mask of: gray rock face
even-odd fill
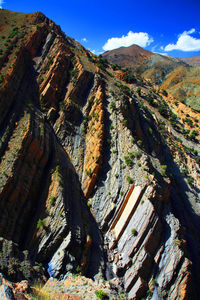
[[[35,280],[40,280],[41,282],[45,280],[47,274],[43,268],[36,262],[30,257],[30,253],[27,252],[29,251],[20,251],[18,245],[12,242],[2,238],[0,238],[0,268],[4,276],[12,281],[17,282],[15,281],[20,281],[25,278],[31,282],[35,282]],[[3,276],[1,273],[0,275],[0,284],[4,283],[3,282]]]
[[[8,286],[3,284],[3,285],[0,286],[0,299],[5,300],[15,300],[14,295],[12,289]]]
[[[25,47],[19,49],[16,60],[0,90],[0,105],[1,115],[0,166],[0,242],[0,270],[14,280],[36,276],[33,270],[40,272],[40,265],[31,265],[31,260],[40,262],[56,279],[66,279],[69,273],[80,273],[99,280],[106,274],[107,278],[123,287],[130,299],[150,298],[155,299],[198,299],[199,287],[199,250],[200,210],[199,205],[200,171],[196,151],[187,152],[183,146],[178,144],[177,137],[182,138],[182,134],[174,134],[168,119],[166,128],[157,108],[162,104],[167,107],[159,91],[155,90],[149,82],[137,77],[134,86],[126,85],[124,81],[113,79],[114,73],[111,66],[101,66],[101,59],[94,56],[72,39],[66,37],[54,23],[43,19],[31,30]],[[152,109],[145,99],[147,94],[154,97]],[[181,171],[190,175],[187,183]],[[1,292],[6,294],[3,286]]]

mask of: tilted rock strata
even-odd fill
[[[198,251],[199,205],[198,194],[199,180],[198,145],[190,141],[195,151],[186,149],[188,142],[160,113],[158,109],[147,104],[144,96],[152,91],[152,85],[147,81],[136,80],[133,86],[124,83],[124,73],[113,71],[109,65],[93,55],[72,39],[65,36],[57,25],[39,13],[28,17],[28,35],[22,46],[17,43],[18,51],[14,64],[8,71],[5,64],[1,71],[5,76],[1,86],[0,108],[2,112],[0,150],[1,156],[0,169],[1,173],[0,198],[0,236],[13,242],[20,251],[28,250],[32,260],[42,264],[51,276],[70,281],[69,273],[77,273],[98,279],[102,276],[110,280],[112,288],[124,289],[130,299],[139,299],[143,297],[163,299],[198,299]],[[160,103],[162,99],[159,92],[154,92],[155,102]],[[13,59],[12,50],[8,56],[9,61]],[[55,288],[60,284],[56,281]]]

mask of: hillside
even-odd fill
[[[200,57],[196,56],[194,57],[182,58],[182,62],[183,61],[190,65],[195,67],[200,66]]]
[[[155,84],[161,84],[165,78],[165,76],[179,66],[187,66],[185,63],[178,59],[172,57],[168,57],[153,53],[142,48],[136,45],[133,45],[129,47],[123,47],[103,53],[102,56],[107,59],[110,63],[119,65],[123,68],[130,68],[134,72],[138,73],[147,79],[151,79]]]
[[[165,89],[170,93],[178,100],[199,111],[200,109],[200,67],[193,67],[189,68],[179,67],[172,72],[166,76],[165,81],[162,83],[161,88]]]
[[[199,57],[187,58],[180,60],[172,57],[168,57],[153,53],[150,52],[135,45],[128,47],[124,47],[103,53],[103,57],[105,57],[110,63],[119,65],[123,68],[130,68],[131,72],[139,74],[143,77],[148,80],[148,79],[154,84],[161,86],[161,88],[165,89],[175,97],[178,101],[182,101],[186,104],[192,107],[193,109],[200,110],[200,103],[199,99],[200,86],[198,78],[199,78]]]
[[[129,67],[134,68],[139,67],[142,65],[153,56],[153,53],[142,48],[136,45],[133,45],[129,47],[120,47],[120,48],[105,52],[102,56],[107,59],[113,64],[118,64],[124,68]]]
[[[200,244],[199,236],[200,226],[200,168],[199,127],[200,115],[139,75],[131,76],[128,71],[118,70],[101,57],[97,57],[73,39],[65,35],[57,25],[41,13],[23,14],[0,10],[0,142],[0,274],[0,295],[12,295],[13,299],[38,299],[42,297],[53,297],[57,299],[137,299],[197,299],[200,292],[199,282]],[[38,282],[45,284],[43,289],[38,288]],[[144,51],[144,57],[150,55]]]

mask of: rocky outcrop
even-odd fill
[[[120,295],[117,294],[111,287],[109,283],[101,279],[97,282],[95,282],[91,279],[79,275],[73,276],[70,275],[67,279],[61,283],[56,280],[57,279],[50,278],[44,286],[40,292],[41,294],[50,295],[54,295],[54,297],[59,297],[59,299],[71,299],[69,300],[75,299],[79,300],[84,299],[95,299],[99,298],[108,299],[120,299]]]
[[[0,166],[1,172],[1,216],[0,235],[5,238],[17,243],[19,248],[30,251],[30,255],[48,267],[50,273],[58,277],[73,271],[80,265],[82,273],[87,271],[90,256],[93,261],[90,269],[95,264],[94,270],[98,273],[100,269],[100,260],[103,264],[103,257],[101,253],[101,237],[97,228],[88,225],[94,223],[86,205],[79,181],[74,168],[65,150],[59,143],[51,126],[44,115],[39,109],[39,88],[35,78],[35,71],[47,64],[51,65],[50,61],[42,62],[37,54],[42,49],[42,56],[47,51],[53,51],[48,43],[53,43],[53,38],[46,33],[47,24],[37,27],[24,48],[20,49],[15,66],[9,78],[2,88],[1,108],[4,113],[2,117],[2,128],[1,151],[2,157]],[[59,109],[59,103],[65,95],[62,91],[63,87],[68,83],[68,70],[71,66],[70,57],[71,53],[65,44],[61,33],[60,39],[57,35],[57,44],[60,50],[54,58],[55,61],[40,92],[47,101],[49,106]],[[89,251],[95,246],[98,253],[95,259]],[[16,77],[16,90],[11,89],[12,84]],[[35,57],[35,69],[34,71],[31,58]],[[64,77],[63,67],[67,69]],[[54,102],[48,101],[53,96]],[[28,84],[31,77],[32,84]],[[53,34],[55,39],[56,29]],[[6,107],[4,101],[8,102]]]
[[[31,260],[30,253],[27,251],[20,251],[18,245],[12,242],[2,238],[0,238],[0,267],[3,274],[10,280],[16,282],[24,279],[25,278],[30,281],[28,282],[34,283],[35,281],[39,281],[44,283],[47,279],[48,274],[45,272],[44,268],[32,259]]]
[[[83,297],[87,290],[88,297],[96,298],[95,292],[102,289],[112,299],[118,299],[114,289],[127,294],[128,299],[198,299],[199,229],[199,189],[200,185],[199,168],[199,147],[195,140],[183,135],[180,128],[184,118],[179,119],[174,127],[174,116],[170,108],[179,115],[179,110],[185,109],[182,104],[173,106],[173,98],[162,95],[150,82],[135,76],[133,84],[125,84],[127,73],[123,71],[113,71],[111,66],[102,58],[97,58],[71,38],[65,36],[57,26],[40,13],[26,16],[27,40],[20,28],[22,46],[17,42],[18,53],[6,51],[7,59],[14,62],[12,68],[2,67],[0,107],[2,114],[0,125],[1,138],[0,143],[0,233],[2,244],[2,255],[0,252],[0,269],[6,277],[14,281],[36,278],[44,275],[42,267],[55,279],[50,279],[46,286],[57,297],[74,297],[74,290],[80,290],[79,297]],[[198,120],[200,115],[187,109],[187,114]],[[20,269],[23,260],[28,266],[27,273]],[[70,274],[83,275],[97,280],[75,277]],[[1,293],[5,295],[7,287],[1,285]],[[11,287],[11,297],[15,297],[15,288]],[[60,295],[59,284],[63,287],[65,293]],[[102,278],[109,280],[108,284]],[[58,279],[64,280],[61,284]]]

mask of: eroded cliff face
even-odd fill
[[[199,289],[198,285],[199,243],[199,156],[198,135],[192,133],[192,127],[184,137],[180,129],[185,120],[181,109],[176,105],[172,104],[173,113],[177,114],[176,121],[178,125],[174,127],[174,117],[169,106],[173,99],[164,96],[149,82],[136,77],[134,84],[125,84],[125,73],[114,72],[106,61],[96,57],[71,38],[65,36],[57,26],[40,13],[23,16],[23,21],[16,13],[15,22],[19,25],[14,35],[16,47],[5,50],[0,58],[1,72],[0,106],[1,110],[0,127],[1,136],[0,145],[0,235],[3,239],[11,241],[21,252],[28,251],[30,260],[30,279],[38,278],[42,276],[31,271],[32,266],[43,266],[50,275],[59,279],[66,279],[70,273],[77,273],[98,279],[103,277],[109,280],[111,284],[127,294],[128,299],[198,299]],[[0,269],[10,280],[20,280],[27,276],[22,274],[13,278],[9,270],[5,270],[2,262]],[[9,20],[10,12],[2,10],[2,16]],[[192,115],[188,109],[187,114],[199,121],[199,114]],[[5,33],[13,27],[8,26],[1,31]],[[121,298],[111,293],[110,299]]]

